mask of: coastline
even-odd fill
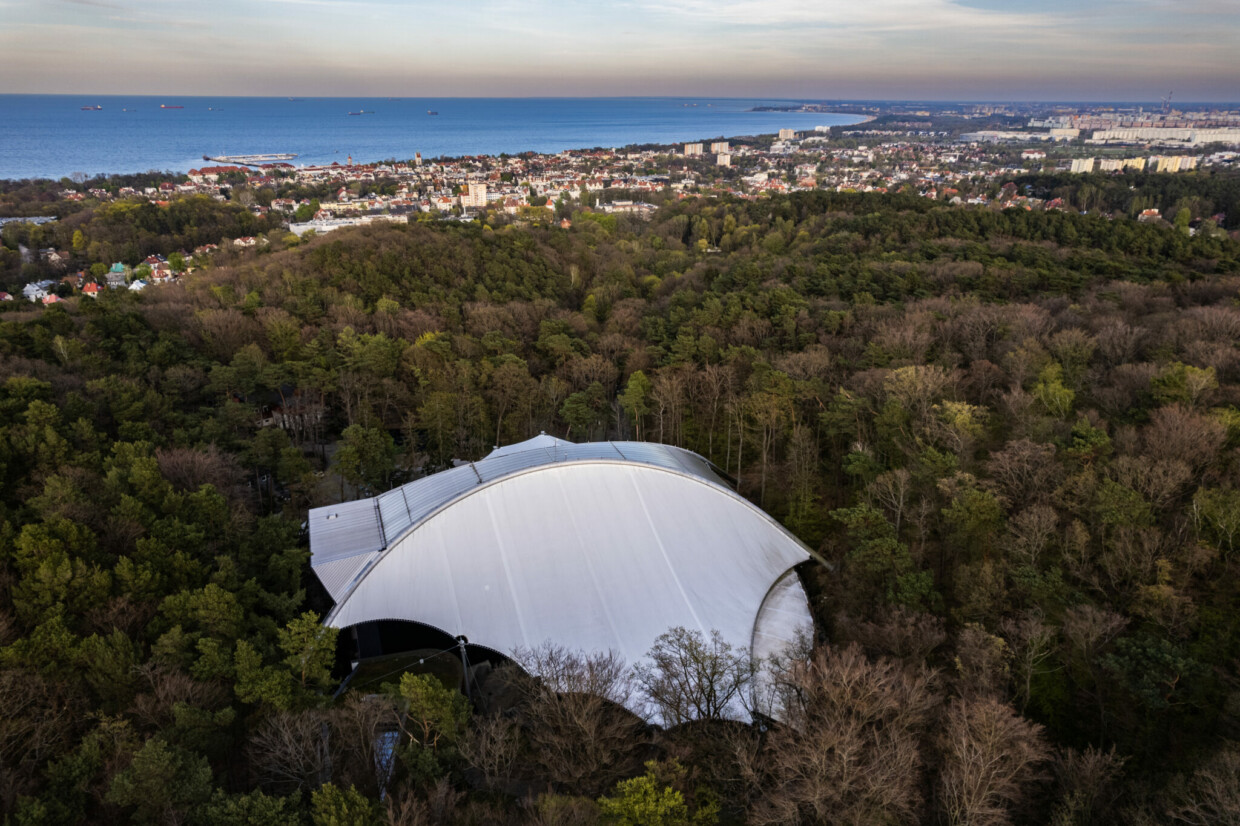
[[[425,158],[541,154],[648,145],[668,145],[733,137],[775,134],[784,127],[805,131],[826,121],[834,125],[861,122],[861,113],[751,112],[755,106],[783,104],[787,101],[751,99],[669,98],[628,99],[330,98],[326,99],[80,96],[0,96],[0,179],[15,180],[144,173],[150,170],[183,174],[202,165],[202,156],[294,153],[298,164],[346,163],[347,156],[365,164],[420,154]],[[367,117],[347,117],[349,111],[366,110]],[[104,108],[84,112],[84,107],[97,105]],[[178,104],[182,109],[159,108]]]

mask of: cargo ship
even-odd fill
[[[171,105],[161,104],[159,109],[182,109],[185,107],[181,105]]]
[[[100,105],[90,105],[81,107],[81,110],[86,111],[99,111],[104,108]]]

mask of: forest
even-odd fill
[[[18,301],[0,307],[0,810],[13,825],[113,822],[184,824],[1214,824],[1240,821],[1240,241],[1102,215],[954,207],[907,195],[808,192],[779,197],[669,199],[650,220],[575,211],[570,228],[507,221],[374,226],[219,256],[173,285],[39,306]],[[466,696],[444,675],[417,669],[342,688],[334,632],[319,625],[331,602],[308,569],[306,508],[368,495],[544,431],[573,441],[640,438],[698,451],[826,561],[802,569],[818,628],[803,652],[778,666],[785,721],[749,725],[722,719],[716,693],[746,690],[742,654],[672,628],[640,669],[601,652],[512,652],[542,678],[510,665],[496,668],[497,696]],[[163,209],[116,202],[39,228],[69,246],[122,260],[268,229],[233,205],[188,198]],[[656,727],[620,708],[636,693],[679,724]]]

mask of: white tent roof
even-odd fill
[[[338,628],[385,618],[420,622],[507,654],[549,642],[579,651],[615,651],[632,664],[642,659],[657,637],[676,625],[704,633],[718,630],[726,641],[762,656],[773,652],[811,625],[807,599],[791,567],[810,558],[805,547],[761,510],[732,491],[699,455],[670,446],[631,442],[574,444],[544,436],[494,452],[484,460],[439,473],[370,499],[310,511],[312,566],[337,603],[326,622]]]

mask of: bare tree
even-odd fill
[[[596,826],[601,821],[598,806],[591,800],[585,798],[551,795],[543,795],[527,803],[528,815],[524,822],[529,826]]]
[[[910,497],[912,488],[912,473],[904,467],[879,474],[867,487],[866,493],[876,503],[885,509],[893,522],[896,535],[899,536],[902,519]]]
[[[1100,648],[1120,633],[1128,625],[1128,620],[1121,615],[1087,604],[1083,604],[1067,609],[1063,619],[1063,631],[1065,636],[1086,663],[1092,662],[1098,654]]]
[[[1011,535],[1013,556],[1020,562],[1036,567],[1041,554],[1055,535],[1059,517],[1054,508],[1046,505],[1033,505],[1017,513],[1008,523],[1008,529]]]
[[[15,669],[0,670],[0,810],[7,815],[12,812],[19,796],[32,791],[41,767],[49,757],[58,752],[70,734],[71,708],[37,674],[25,673]]]
[[[366,793],[377,796],[385,787],[394,769],[394,739],[392,735],[400,726],[402,716],[395,700],[387,695],[367,695],[351,693],[330,710],[328,719],[332,742],[339,755],[333,774],[341,784],[355,786]]]
[[[1173,822],[1189,824],[1193,826],[1217,826],[1223,824],[1240,824],[1240,748],[1229,744],[1204,763],[1188,778],[1173,784],[1171,800],[1165,812]]]
[[[687,382],[685,370],[669,368],[658,371],[654,376],[652,385],[651,396],[658,425],[658,442],[663,443],[680,444],[682,439],[682,424],[686,400]]]
[[[1042,778],[1041,766],[1050,754],[1043,739],[1041,727],[1022,718],[1009,706],[991,697],[955,699],[947,710],[939,740],[943,761],[938,783],[939,804],[948,823],[954,826],[999,826],[1012,822],[1014,810],[1023,804],[1034,787]]]
[[[339,750],[332,741],[327,714],[320,710],[313,709],[299,712],[277,712],[263,721],[253,733],[248,746],[251,765],[256,766],[261,784],[274,791],[284,793],[297,789],[308,791],[315,789],[331,779],[334,765],[340,758]]]
[[[389,826],[445,826],[459,822],[456,817],[464,794],[453,788],[447,777],[440,779],[424,800],[411,792],[400,795],[389,795],[385,801],[385,812]],[[477,822],[498,823],[493,817],[488,819],[474,820],[464,822]]]
[[[1003,450],[993,453],[987,463],[987,470],[1004,499],[1014,505],[1038,502],[1048,498],[1057,486],[1061,472],[1055,461],[1055,449],[1053,445],[1036,443],[1028,439],[1020,439],[1008,443]]]
[[[1054,826],[1083,826],[1103,820],[1115,807],[1121,792],[1118,782],[1126,759],[1118,755],[1114,747],[1105,751],[1090,745],[1082,752],[1068,747],[1055,761],[1055,772],[1061,791],[1061,798],[1054,812]]]
[[[958,674],[960,690],[966,695],[999,696],[1008,683],[1011,653],[1006,641],[985,631],[981,626],[970,623],[957,634],[955,664]]]
[[[1151,422],[1144,432],[1145,452],[1150,458],[1184,462],[1196,473],[1200,473],[1204,467],[1217,458],[1226,438],[1226,429],[1222,423],[1206,414],[1176,404],[1154,410],[1151,415]]]
[[[751,728],[733,737],[733,748],[748,801],[748,822],[755,824],[813,823],[829,824],[915,823],[920,819],[923,763],[919,742],[936,703],[933,672],[907,667],[892,659],[868,661],[859,646],[818,650],[810,661],[793,663],[786,677],[789,686],[786,725],[774,727],[764,739]]]
[[[1148,331],[1140,327],[1132,327],[1122,321],[1114,321],[1101,329],[1096,338],[1099,351],[1106,361],[1114,366],[1133,361],[1138,355],[1140,344]]]
[[[498,676],[509,678],[521,699],[518,719],[528,750],[520,762],[561,792],[597,796],[639,769],[643,752],[649,739],[645,722],[623,707],[632,697],[631,677],[621,658],[611,653],[585,655],[548,644],[533,650],[516,651],[514,657],[526,670],[513,667]]]
[[[1046,663],[1055,654],[1056,630],[1043,623],[1040,611],[1031,610],[1022,612],[1020,616],[1006,619],[1001,623],[1001,630],[1011,653],[1010,661],[1016,696],[1022,713],[1026,709],[1031,698],[1033,683],[1036,676],[1047,671]]]
[[[736,649],[715,630],[707,637],[696,631],[675,627],[659,637],[647,655],[651,664],[638,664],[633,670],[652,708],[667,726],[699,720],[716,720],[734,717],[740,712],[749,710],[748,688],[754,676],[754,667],[748,649]]]
[[[1146,457],[1124,455],[1116,458],[1113,465],[1113,472],[1118,482],[1139,492],[1155,508],[1165,508],[1172,504],[1192,477],[1192,470],[1185,462],[1175,459],[1150,460]]]
[[[481,774],[483,787],[494,790],[504,790],[511,781],[520,751],[520,731],[516,721],[502,714],[488,714],[475,719],[458,746],[460,753],[471,767]]]
[[[130,711],[137,722],[155,729],[172,725],[175,721],[176,707],[182,705],[194,708],[215,711],[228,706],[229,694],[217,683],[198,681],[178,670],[161,666],[152,660],[136,668],[139,676],[149,687],[135,696]]]
[[[884,610],[871,620],[852,618],[841,612],[835,616],[836,633],[843,639],[856,642],[871,651],[898,658],[909,663],[918,663],[926,661],[930,654],[947,640],[944,620],[931,614],[917,612],[901,607]]]
[[[958,381],[958,375],[937,365],[913,365],[899,368],[892,371],[883,382],[883,388],[888,398],[895,400],[909,413],[915,428],[920,427],[924,421],[928,417],[935,402],[941,399],[944,393]]]
[[[200,449],[177,447],[159,448],[154,452],[160,472],[178,491],[194,491],[204,484],[211,484],[222,493],[229,493],[242,482],[242,471],[234,455],[222,452],[216,445],[212,444]]]

